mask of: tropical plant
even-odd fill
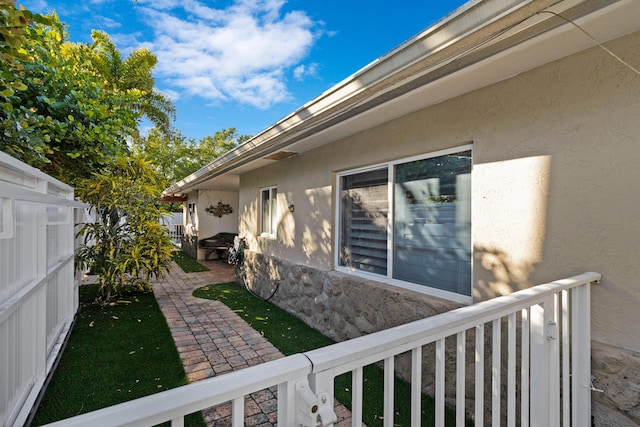
[[[166,229],[159,221],[164,211],[157,202],[161,188],[158,182],[158,176],[148,161],[137,155],[126,156],[122,155],[117,157],[109,168],[94,174],[92,178],[83,182],[78,193],[82,200],[92,205],[91,211],[95,212],[94,220],[83,224],[78,234],[84,238],[84,243],[77,251],[76,263],[78,268],[93,270],[97,274],[103,301],[108,301],[120,294],[126,289],[149,290],[151,278],[163,277],[169,270],[172,245]]]
[[[94,31],[94,44],[68,43],[64,25],[55,14],[42,18],[14,8],[12,14],[22,14],[12,21],[21,22],[20,16],[34,18],[18,29],[22,36],[17,40],[0,42],[2,58],[0,65],[0,94],[0,149],[17,158],[73,186],[109,164],[115,156],[127,152],[129,139],[138,133],[138,125],[143,116],[164,125],[173,119],[174,110],[171,101],[154,91],[151,73],[156,61],[148,50],[135,51],[124,60],[106,34]],[[1,16],[5,16],[12,8],[2,3]],[[20,42],[19,49],[12,47]]]
[[[42,36],[32,25],[35,22],[45,25],[49,25],[49,20],[45,17],[39,14],[34,14],[21,6],[20,9],[16,9],[14,0],[0,0],[0,71],[2,75],[0,82],[0,93],[5,97],[13,95],[16,91],[23,90],[26,88],[19,80],[19,75],[23,68],[20,62],[28,59],[28,55],[24,47],[26,40],[30,38],[36,39]]]
[[[165,187],[191,174],[237,146],[241,138],[246,140],[249,136],[237,136],[235,128],[223,129],[217,132],[212,136],[207,136],[197,141],[182,135],[180,131],[173,129],[167,133],[156,127],[150,130],[147,136],[133,139],[132,152],[143,153],[146,158],[150,159],[160,175],[165,178]]]
[[[140,92],[140,97],[131,105],[165,133],[169,132],[172,120],[175,120],[175,108],[172,101],[154,88],[154,79],[151,73],[157,62],[157,58],[147,49],[137,49],[124,59],[117,48],[108,35],[104,31],[93,30],[91,36],[93,40],[91,48],[95,56],[92,62],[98,73],[116,90],[124,92],[135,90]]]

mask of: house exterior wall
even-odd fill
[[[185,204],[183,213],[185,224],[185,235],[190,236],[192,241],[194,235],[199,239],[210,237],[221,232],[227,232],[238,233],[238,192],[206,190],[198,190],[190,193]],[[216,206],[219,201],[232,207],[233,213],[223,216],[219,218],[206,212],[206,208],[212,205]],[[195,203],[196,208],[195,213],[195,221],[191,225],[188,210],[189,203]],[[201,260],[204,259],[205,251],[197,248],[197,259]]]
[[[242,176],[240,195],[240,234],[248,239],[250,250],[269,258],[280,259],[330,272],[333,268],[336,172],[473,143],[472,197],[473,298],[476,302],[584,271],[598,271],[604,279],[592,289],[592,321],[594,385],[606,392],[593,394],[597,407],[611,407],[640,424],[640,316],[636,315],[640,300],[640,266],[636,259],[640,249],[640,181],[637,170],[640,163],[640,77],[598,48],[593,48],[492,85]],[[259,187],[278,185],[279,221],[277,240],[258,237]],[[638,66],[637,53],[640,49],[640,32],[607,43],[609,49]],[[285,208],[292,204],[296,207],[292,214]],[[363,291],[358,294],[365,299],[370,293]]]

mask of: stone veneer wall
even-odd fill
[[[333,271],[322,270],[311,266],[296,264],[250,251],[246,251],[244,262],[237,270],[237,280],[263,298],[271,297],[270,301],[298,317],[334,340],[339,342],[449,311],[462,305],[381,283]],[[433,396],[434,390],[435,343],[423,347],[423,392]],[[456,375],[456,349],[455,336],[446,341],[446,375],[450,378]],[[491,330],[489,326],[485,331],[485,393],[490,396]],[[402,378],[410,382],[411,370],[410,353],[395,357],[395,373]],[[474,396],[474,377],[473,358],[467,356],[467,396]],[[454,407],[455,382],[450,380],[447,384],[447,404]],[[471,329],[467,334],[467,347],[470,352],[475,346],[475,334]],[[469,400],[466,407],[470,415],[473,410],[473,400]]]
[[[338,342],[343,341],[455,309],[460,305],[378,282],[300,264],[293,264],[283,260],[246,250],[244,263],[237,271],[237,279],[265,299],[273,294],[270,301],[298,317],[308,324]],[[593,393],[593,413],[596,426],[640,426],[640,354],[619,349],[598,343],[593,343],[592,354],[592,369],[595,387],[605,391]],[[432,346],[426,346],[423,353],[423,392],[433,394],[434,389],[432,368],[434,364]],[[447,353],[446,358],[447,376],[455,374],[455,338],[446,340]],[[410,378],[411,366],[409,355],[396,358],[395,368],[398,375],[406,380]],[[485,376],[491,373],[491,328],[485,328]],[[474,396],[472,358],[467,357],[467,396]],[[467,334],[467,350],[475,348],[474,333],[471,329]],[[488,376],[485,380],[485,394],[490,396],[490,380]],[[467,408],[472,412],[473,402],[467,401]],[[453,382],[447,382],[447,388],[454,386]]]
[[[433,298],[400,288],[353,276],[299,264],[292,264],[283,260],[246,250],[244,263],[238,271],[238,279],[263,298],[269,297],[278,285],[277,290],[270,301],[298,317],[334,340],[339,342],[441,313],[460,307],[458,304]]]

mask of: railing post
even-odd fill
[[[530,405],[531,427],[559,426],[559,418],[559,352],[557,322],[557,295],[551,295],[545,299],[543,306],[537,305],[531,307],[531,350],[530,372],[531,378]]]
[[[548,365],[549,361],[545,349],[546,346],[544,318],[544,311],[541,305],[533,305],[530,311],[530,418],[530,426],[535,427],[545,427],[547,423],[548,411]]]
[[[478,324],[475,329],[476,338],[475,341],[475,393],[474,397],[475,401],[475,423],[480,426],[484,425],[484,376],[484,361],[485,357],[484,348],[484,324]]]
[[[308,378],[310,387],[312,391],[320,400],[319,413],[321,420],[321,426],[333,426],[333,424],[336,420],[335,412],[333,411],[335,398],[334,395],[334,380],[335,376],[333,368],[317,373],[311,373]]]
[[[559,348],[560,350],[558,323],[558,294],[553,294],[548,297],[544,303],[545,315],[545,337],[548,348],[549,366],[549,387],[548,391],[549,401],[549,421],[547,425],[551,427],[560,426],[560,355]]]
[[[572,426],[588,427],[591,422],[591,363],[590,359],[591,355],[590,306],[590,284],[586,284],[571,290],[572,304],[571,303],[572,357],[573,368],[571,373],[572,377]]]
[[[289,381],[278,384],[277,389],[277,424],[284,426],[294,425],[295,421],[295,381]]]

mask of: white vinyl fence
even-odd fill
[[[173,213],[165,215],[161,220],[162,224],[168,228],[169,236],[175,244],[180,245],[184,232],[183,217],[183,213]]]
[[[435,413],[431,425],[445,426],[445,405],[453,409],[456,426],[465,427],[467,418],[473,418],[476,426],[574,426],[587,427],[591,426],[590,329],[590,286],[601,278],[598,273],[586,273],[536,287],[312,351],[269,362],[54,423],[50,427],[152,426],[171,419],[173,427],[184,425],[184,415],[225,402],[232,402],[233,427],[244,425],[245,395],[277,385],[278,426],[326,426],[335,422],[333,407],[334,377],[350,371],[352,376],[352,426],[362,426],[363,400],[367,399],[363,376],[363,366],[379,363],[384,367],[384,407],[383,426],[394,426],[394,366],[407,357],[411,370],[411,426],[421,426],[421,393],[425,387],[432,389],[435,399]]]
[[[0,151],[0,426],[23,426],[68,332],[78,306],[78,281],[74,275],[74,240],[75,207],[83,206],[74,201],[73,188],[5,154]]]

